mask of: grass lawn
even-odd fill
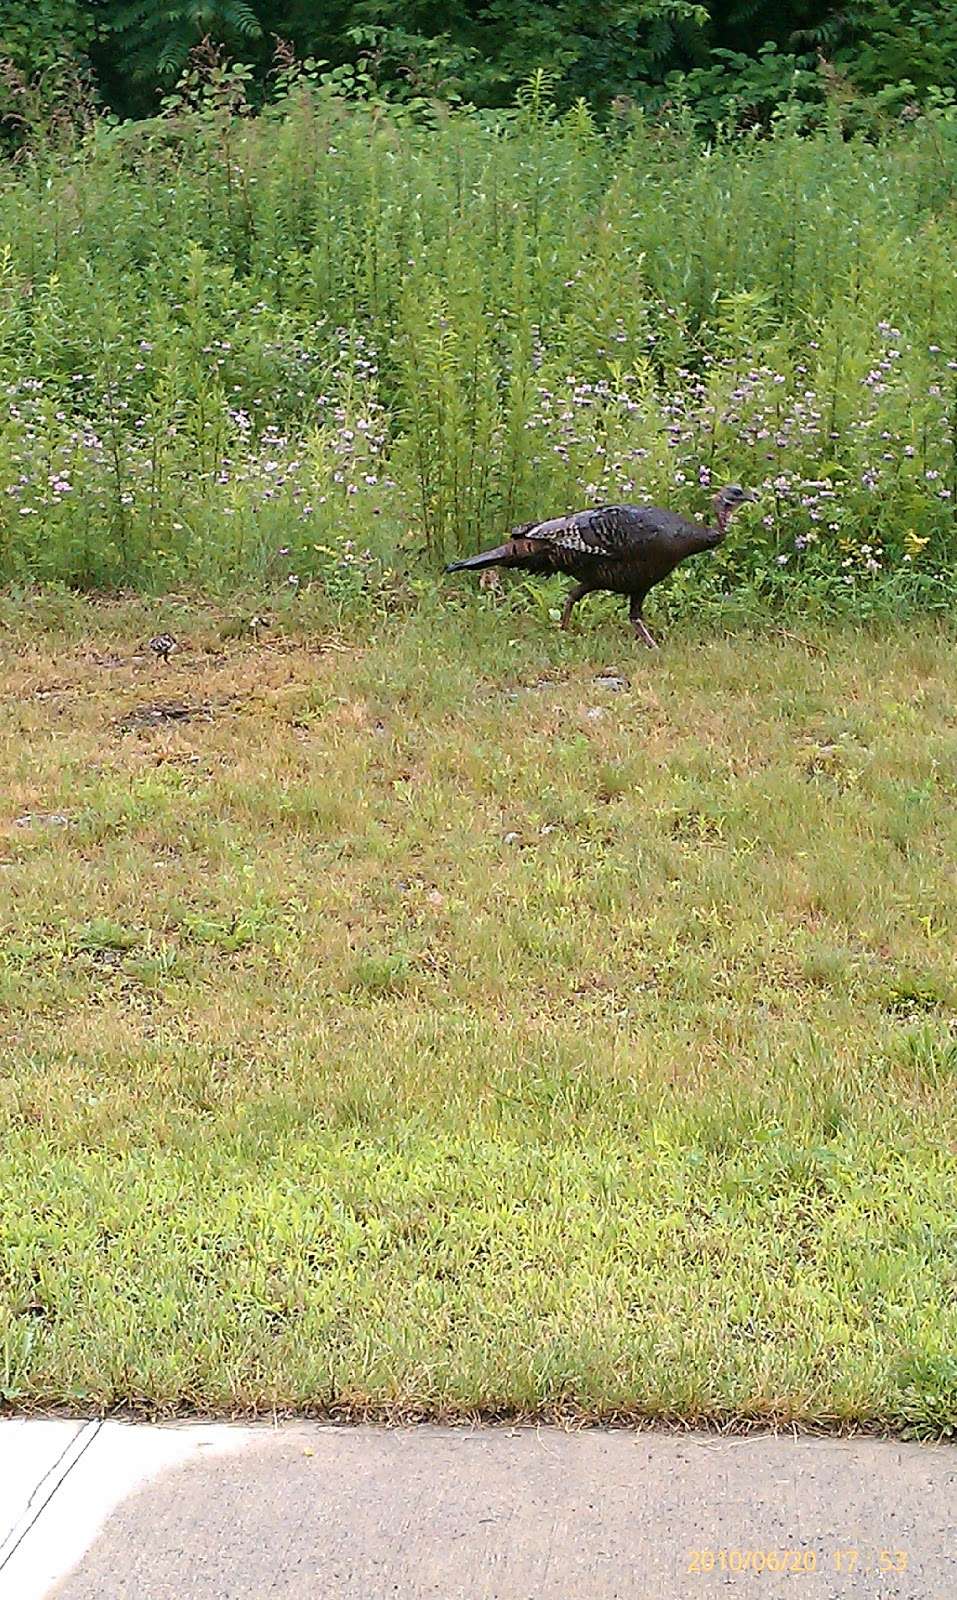
[[[475,1413],[887,1425],[932,1433],[957,1428],[957,973],[957,659],[954,632],[673,633],[657,655],[635,648],[617,608],[585,607],[577,635],[473,598],[333,633],[328,623],[235,638],[211,608],[7,600],[0,635],[0,1391],[12,1406],[456,1417]],[[166,669],[141,646],[170,625],[185,646]]]

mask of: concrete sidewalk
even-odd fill
[[[892,1597],[896,1600],[953,1600],[957,1593],[957,1453],[952,1448],[859,1441],[534,1429],[350,1428],[304,1424],[278,1426],[181,1425],[162,1427],[56,1421],[0,1421],[0,1597],[20,1600],[311,1600],[681,1600],[707,1596]]]

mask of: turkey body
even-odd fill
[[[572,607],[588,593],[600,589],[629,597],[631,621],[639,638],[649,645],[655,644],[640,615],[644,600],[651,589],[669,575],[687,556],[715,548],[722,540],[732,507],[750,496],[736,485],[716,497],[718,527],[707,527],[664,508],[626,504],[604,506],[545,521],[520,525],[503,545],[450,565],[446,571],[479,570],[497,565],[540,574],[564,573],[578,581],[566,600],[561,627],[567,627]]]
[[[643,597],[688,555],[715,547],[723,536],[717,528],[706,528],[665,509],[624,504],[608,506],[515,529],[510,543],[516,547],[514,556],[501,563],[540,573],[564,573],[593,588],[629,596],[639,594]]]

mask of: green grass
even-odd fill
[[[930,1434],[957,1429],[955,908],[957,659],[953,631],[675,631],[659,655],[636,651],[612,609],[584,608],[579,632],[562,638],[543,618],[479,601],[331,628],[327,603],[304,595],[299,632],[275,627],[255,645],[209,607],[85,604],[63,596],[3,606],[0,756],[5,777],[0,855],[0,1389],[11,1406],[450,1417],[485,1414],[886,1426]],[[185,646],[166,671],[140,647],[171,623]],[[156,704],[191,706],[192,719],[156,720]],[[597,680],[608,669],[631,680],[617,691]]]

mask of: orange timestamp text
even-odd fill
[[[908,1552],[901,1550],[880,1550],[871,1554],[851,1546],[822,1552],[814,1548],[791,1549],[785,1548],[702,1548],[689,1550],[687,1573],[702,1575],[714,1572],[772,1572],[798,1575],[826,1570],[843,1575],[870,1573],[904,1573],[908,1567]]]

